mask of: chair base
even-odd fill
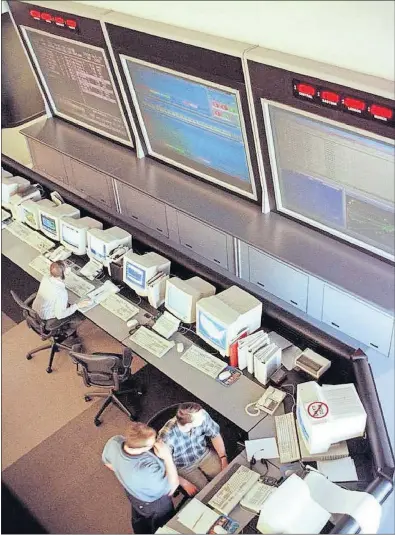
[[[88,402],[94,397],[106,398],[100,409],[94,418],[94,422],[96,426],[100,426],[102,422],[100,419],[100,417],[106,408],[111,404],[113,404],[117,407],[133,421],[135,420],[133,415],[119,399],[116,395],[123,394],[121,395],[132,393],[139,395],[142,395],[142,392],[140,392],[135,388],[131,389],[123,390],[118,392],[110,391],[110,393],[98,392],[86,393],[84,397],[85,401]]]
[[[48,374],[53,372],[52,366],[55,354],[56,353],[63,349],[67,351],[71,350],[71,346],[66,345],[56,341],[52,340],[32,350],[26,354],[26,359],[31,360],[34,354],[50,348],[51,350],[49,358],[48,367],[45,369]],[[82,344],[81,347],[82,349]]]

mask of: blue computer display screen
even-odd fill
[[[126,267],[126,278],[128,282],[143,289],[145,288],[146,274],[144,270],[138,267],[130,262],[127,262]]]
[[[194,81],[180,74],[172,73],[128,59],[126,64],[142,119],[147,141],[153,155],[166,158],[209,180],[215,180],[226,186],[232,186],[246,192],[252,192],[251,179],[244,134],[236,92],[211,86],[207,83]]]
[[[46,215],[41,214],[41,222],[44,229],[50,233],[54,235],[56,235],[56,223],[54,219],[44,216]]]
[[[221,349],[226,350],[226,341],[227,331],[225,327],[214,320],[201,311],[199,310],[197,320],[197,333],[210,342],[215,346]]]

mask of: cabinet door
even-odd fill
[[[28,141],[33,163],[34,169],[38,171],[42,171],[46,175],[66,184],[68,183],[68,175],[65,166],[63,154],[41,143],[39,143],[29,139]]]
[[[144,225],[168,237],[168,228],[167,224],[165,204],[118,181],[117,187],[121,213],[131,219],[139,222]]]
[[[308,276],[267,255],[251,247],[249,249],[250,282],[285,301],[306,312],[307,308],[308,280]]]
[[[69,181],[70,185],[80,192],[84,198],[85,198],[89,201],[103,205],[108,210],[112,211],[117,211],[116,203],[113,185],[111,177],[95,170],[75,160],[71,159],[71,164],[72,176]]]
[[[228,242],[226,234],[211,227],[195,219],[180,212],[177,213],[179,235],[180,243],[184,246],[194,251],[198,254],[219,265],[226,269],[229,269],[228,258]]]
[[[324,290],[323,315],[322,321],[371,347],[383,354],[388,355],[390,348],[393,326],[393,317],[347,294],[328,285],[325,285]]]

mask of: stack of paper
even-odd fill
[[[354,481],[358,481],[357,473],[354,461],[351,457],[345,457],[340,459],[335,460],[317,461],[317,467],[318,471],[327,476],[330,481],[335,482]]]
[[[184,507],[178,515],[179,522],[196,534],[203,534],[208,532],[208,531],[220,515],[202,503],[198,500],[194,498]]]

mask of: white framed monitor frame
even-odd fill
[[[255,179],[252,167],[249,147],[244,119],[239,92],[238,90],[171,69],[167,68],[126,55],[120,54],[120,58],[129,89],[147,148],[150,155],[199,177],[207,181],[218,185],[253,200],[258,200]],[[177,78],[222,91],[235,97],[237,106],[240,129],[242,133],[243,144],[247,163],[251,192],[244,190],[237,186],[223,181],[210,175],[210,168],[215,172],[221,172],[213,167],[207,167],[207,173],[201,171],[157,152],[152,147],[138,99],[130,73],[127,62],[134,63],[161,72],[169,74]]]
[[[395,261],[395,255],[370,243],[352,234],[348,234],[336,228],[300,213],[285,206],[282,198],[279,160],[276,150],[275,135],[270,110],[281,110],[292,113],[298,119],[314,121],[317,126],[328,128],[337,129],[337,134],[345,136],[357,136],[361,138],[365,138],[369,141],[385,144],[390,148],[395,148],[395,141],[358,128],[353,127],[307,112],[273,101],[261,99],[262,108],[269,153],[269,158],[272,172],[277,210],[350,243],[390,260]],[[337,182],[333,179],[319,175],[309,176],[307,178],[322,184],[329,189],[342,190],[344,227],[346,231],[347,217],[346,212],[347,208],[346,199],[347,195],[357,201],[378,207],[389,212],[395,211],[395,205],[388,200],[381,199],[363,191],[359,190],[344,182]],[[295,174],[302,174],[301,172],[290,169]],[[372,177],[372,185],[374,185],[374,177]]]
[[[19,26],[24,38],[24,42],[29,50],[33,59],[33,61],[39,75],[41,82],[45,89],[46,95],[56,115],[66,119],[75,124],[82,126],[107,138],[115,140],[127,146],[134,147],[132,139],[115,83],[114,78],[107,58],[103,48],[78,41],[72,40],[62,36],[53,35],[37,29],[24,26]],[[122,138],[108,132],[83,121],[59,111],[54,100],[31,43],[28,32],[41,34],[62,42],[68,43],[88,49],[97,51],[101,53],[111,84],[111,88],[114,94],[119,110],[123,125],[127,134],[128,140]]]

